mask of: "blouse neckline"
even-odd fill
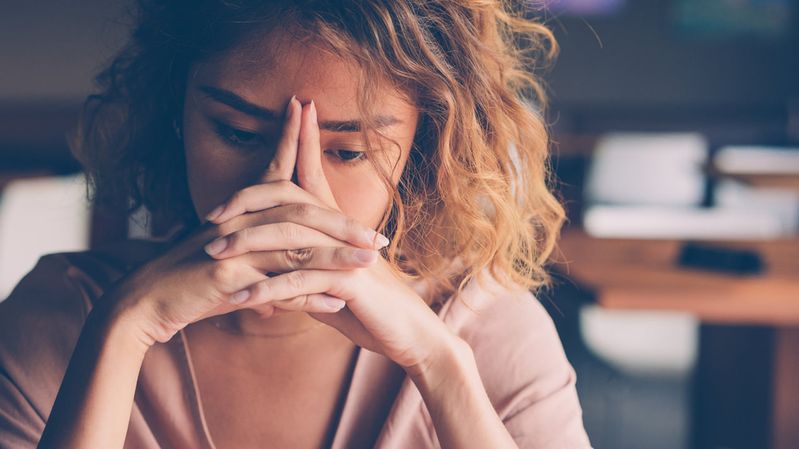
[[[183,369],[190,388],[189,395],[192,419],[197,428],[201,429],[201,438],[204,449],[218,449],[212,438],[206,418],[202,408],[202,400],[186,333],[181,328],[178,332],[180,336],[180,347],[182,354]],[[354,360],[349,383],[343,402],[337,415],[332,438],[330,448],[334,449],[338,447],[340,438],[342,419],[353,405],[354,401],[353,387],[362,376],[361,362],[362,350],[361,346],[356,346]]]

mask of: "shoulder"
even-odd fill
[[[0,303],[0,340],[5,348],[14,347],[7,344],[11,342],[25,344],[30,341],[29,337],[56,332],[87,314],[89,306],[86,296],[81,294],[76,277],[76,269],[65,253],[52,253],[41,256],[31,270],[19,281],[6,299]]]
[[[6,299],[0,302],[0,369],[23,384],[29,383],[43,387],[56,387],[65,369],[84,322],[95,300],[101,296],[105,288],[122,276],[135,260],[126,256],[133,251],[142,252],[142,246],[149,247],[146,241],[125,240],[93,250],[49,253],[41,256],[31,270],[20,279]]]
[[[449,327],[471,346],[480,364],[484,365],[487,376],[496,370],[489,369],[495,361],[502,361],[500,365],[509,368],[516,366],[531,374],[543,375],[551,371],[562,376],[572,369],[567,360],[553,321],[534,293],[520,286],[506,286],[499,283],[487,270],[483,270],[481,275],[469,281],[461,294],[450,299],[447,310],[442,312],[442,317]]]
[[[477,278],[470,280],[460,295],[452,298],[442,312],[442,318],[453,331],[471,346],[486,391],[499,416],[517,441],[534,442],[534,447],[589,447],[582,422],[582,412],[576,392],[576,375],[566,356],[552,318],[533,293],[522,287],[506,287],[484,270],[481,283]],[[548,441],[554,436],[553,427],[561,430],[556,440]]]
[[[142,254],[141,242],[122,241],[89,251],[57,252],[42,255],[34,265],[17,283],[6,299],[0,301],[0,447],[34,447],[43,430],[84,322],[94,301],[102,294],[104,288],[125,272],[135,260],[127,256]]]
[[[16,285],[8,297],[0,303],[0,409],[15,410],[14,420],[0,414],[0,424],[8,438],[28,439],[35,441],[43,426],[43,419],[48,415],[88,310],[87,298],[72,279],[71,264],[61,252],[41,256],[33,267]]]
[[[47,321],[44,319],[67,315],[86,316],[94,301],[105,289],[131,269],[161,248],[160,243],[141,239],[129,239],[113,242],[91,250],[49,253],[41,256],[34,265],[18,282],[7,298],[0,302],[0,319],[7,321],[32,315],[36,316],[38,321]]]

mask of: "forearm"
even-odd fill
[[[105,307],[98,306],[93,309],[86,320],[67,368],[41,439],[37,448],[122,448],[127,430],[139,371],[148,346],[134,337],[124,319],[118,317]]]
[[[410,376],[419,390],[431,416],[441,447],[447,449],[485,448],[518,448],[491,404],[479,375],[473,354],[465,342],[460,341],[455,344],[448,344],[434,364],[423,371]]]

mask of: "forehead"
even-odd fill
[[[189,84],[210,84],[233,91],[251,101],[270,108],[279,108],[294,94],[304,103],[313,99],[317,105],[320,116],[328,113],[331,118],[355,118],[358,114],[358,89],[363,75],[355,62],[326,50],[317,42],[293,40],[292,35],[275,31],[269,35],[253,37],[230,50],[213,58],[195,65],[190,73]],[[390,112],[397,116],[408,116],[416,113],[416,109],[406,95],[381,80],[373,80],[379,82],[375,98],[379,99],[378,112]]]

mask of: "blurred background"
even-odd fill
[[[531,0],[529,13],[540,17],[555,32],[562,51],[555,65],[543,72],[551,96],[550,115],[554,142],[552,163],[559,179],[558,190],[570,214],[552,269],[555,285],[538,295],[555,320],[569,358],[577,371],[586,427],[597,449],[730,449],[799,448],[799,0],[551,0],[544,6]],[[43,253],[83,250],[119,238],[148,236],[149,230],[143,217],[124,218],[117,214],[101,214],[85,203],[86,188],[77,163],[70,157],[64,134],[74,125],[82,99],[92,90],[92,76],[127,38],[126,2],[103,0],[29,2],[5,0],[0,15],[0,298],[4,298]]]

